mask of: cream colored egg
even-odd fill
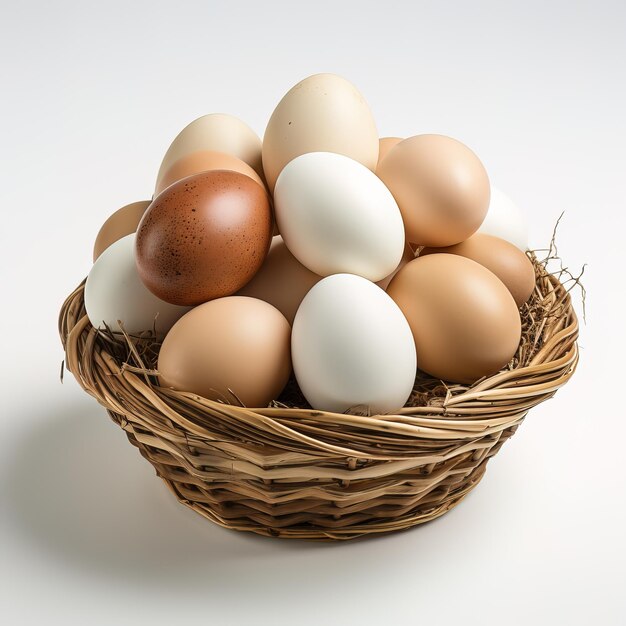
[[[261,140],[250,127],[236,117],[225,114],[214,113],[206,115],[197,119],[184,128],[174,140],[167,151],[162,162],[155,186],[159,187],[161,179],[167,171],[181,158],[191,153],[199,151],[215,151],[229,154],[242,160],[254,169],[263,178],[263,170],[261,158]]]
[[[345,155],[359,162],[374,172],[378,160],[379,144],[376,126],[370,110],[364,98],[354,85],[337,75],[324,73],[311,76],[298,83],[283,97],[270,118],[263,140],[263,165],[268,187],[272,191],[280,173],[287,163],[300,155],[311,152],[332,152]]]

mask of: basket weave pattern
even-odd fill
[[[365,410],[339,415],[299,407],[306,406],[293,381],[280,399],[267,408],[250,409],[158,387],[154,373],[158,345],[147,339],[120,338],[93,329],[84,311],[82,284],[65,300],[58,326],[66,353],[65,363],[82,387],[99,401],[181,502],[221,526],[272,536],[325,540],[346,539],[403,529],[431,520],[455,506],[480,480],[490,459],[516,430],[530,408],[553,396],[574,372],[578,358],[578,324],[569,295],[563,285],[532,256],[536,271],[536,288],[523,313],[523,337],[517,354],[506,369],[469,387],[461,385],[447,386],[428,377],[418,378],[413,396],[397,415],[369,416]]]

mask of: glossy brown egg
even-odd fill
[[[409,322],[415,342],[418,369],[443,380],[470,384],[484,376],[495,374],[509,362],[517,350],[521,336],[521,322],[518,308],[507,288],[493,273],[474,261],[453,254],[432,254],[412,260],[395,275],[387,289],[387,293],[398,305]]]
[[[206,398],[236,404],[240,401],[247,407],[266,407],[272,399],[276,399],[286,384],[291,373],[290,326],[286,319],[277,309],[265,302],[254,298],[231,296],[205,303],[193,309],[182,317],[168,333],[161,347],[158,360],[159,381],[162,386],[195,393]]]
[[[111,215],[104,223],[99,231],[94,244],[93,255],[94,262],[102,253],[106,249],[112,244],[125,236],[136,232],[139,223],[148,206],[150,205],[150,201],[140,201],[124,206]]]
[[[290,252],[280,236],[273,238],[270,250],[261,268],[248,284],[239,291],[238,295],[249,296],[263,300],[271,304],[279,310],[292,325],[297,310],[304,297],[308,292],[322,277],[314,273],[299,262]]]
[[[526,255],[519,248],[505,240],[486,234],[476,233],[467,240],[456,245],[442,248],[425,248],[420,252],[420,256],[436,253],[456,254],[475,261],[488,269],[498,277],[510,291],[518,307],[522,306],[529,298],[535,286],[535,272],[532,264]]]
[[[171,185],[154,199],[139,225],[136,241],[136,261],[140,277],[149,290],[166,302],[182,305],[196,305],[216,298],[233,294],[247,283],[261,267],[270,245],[272,222],[269,201],[266,191],[248,176],[234,171],[214,170],[191,176]]]

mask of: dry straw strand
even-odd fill
[[[554,275],[546,267],[558,257],[554,239],[543,261],[528,253],[536,271],[536,287],[528,303],[521,309],[523,334],[517,354],[502,371],[471,386],[447,384],[420,374],[409,402],[397,415],[370,416],[366,406],[340,415],[310,409],[293,379],[280,397],[267,408],[252,409],[159,387],[155,376],[158,345],[151,335],[133,337],[94,329],[85,315],[82,284],[66,299],[59,317],[59,331],[65,350],[65,364],[86,392],[99,401],[181,502],[213,522],[229,528],[278,537],[324,540],[343,540],[401,530],[434,519],[454,507],[482,478],[488,461],[515,432],[531,408],[551,397],[573,375],[578,359],[578,325],[569,290],[581,280],[561,265]]]

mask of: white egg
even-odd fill
[[[343,413],[353,407],[361,407],[371,414],[388,413],[398,410],[405,404],[413,388],[417,368],[415,345],[408,322],[397,305],[384,291],[368,280],[351,274],[337,274],[321,280],[308,292],[297,311],[292,330],[292,358],[295,376],[304,395],[314,409]]]
[[[177,306],[164,302],[151,293],[143,284],[136,269],[134,249],[135,241],[135,234],[130,234],[115,242],[98,257],[89,274],[85,285],[84,294],[85,309],[92,325],[97,328],[104,328],[105,323],[113,332],[120,332],[118,320],[122,321],[124,329],[128,334],[138,334],[155,328],[159,336],[163,336],[190,307]]]
[[[525,216],[516,204],[505,194],[500,190],[492,185],[489,209],[487,215],[477,232],[495,236],[510,242],[523,251],[528,250],[528,224]]]
[[[400,211],[391,193],[377,176],[362,164],[344,155],[326,152],[314,152],[301,155],[287,164],[280,174],[275,187],[274,202],[279,230],[289,250],[302,264],[321,277],[344,272],[358,275],[376,282],[391,273],[399,264],[404,248],[404,228]]]

